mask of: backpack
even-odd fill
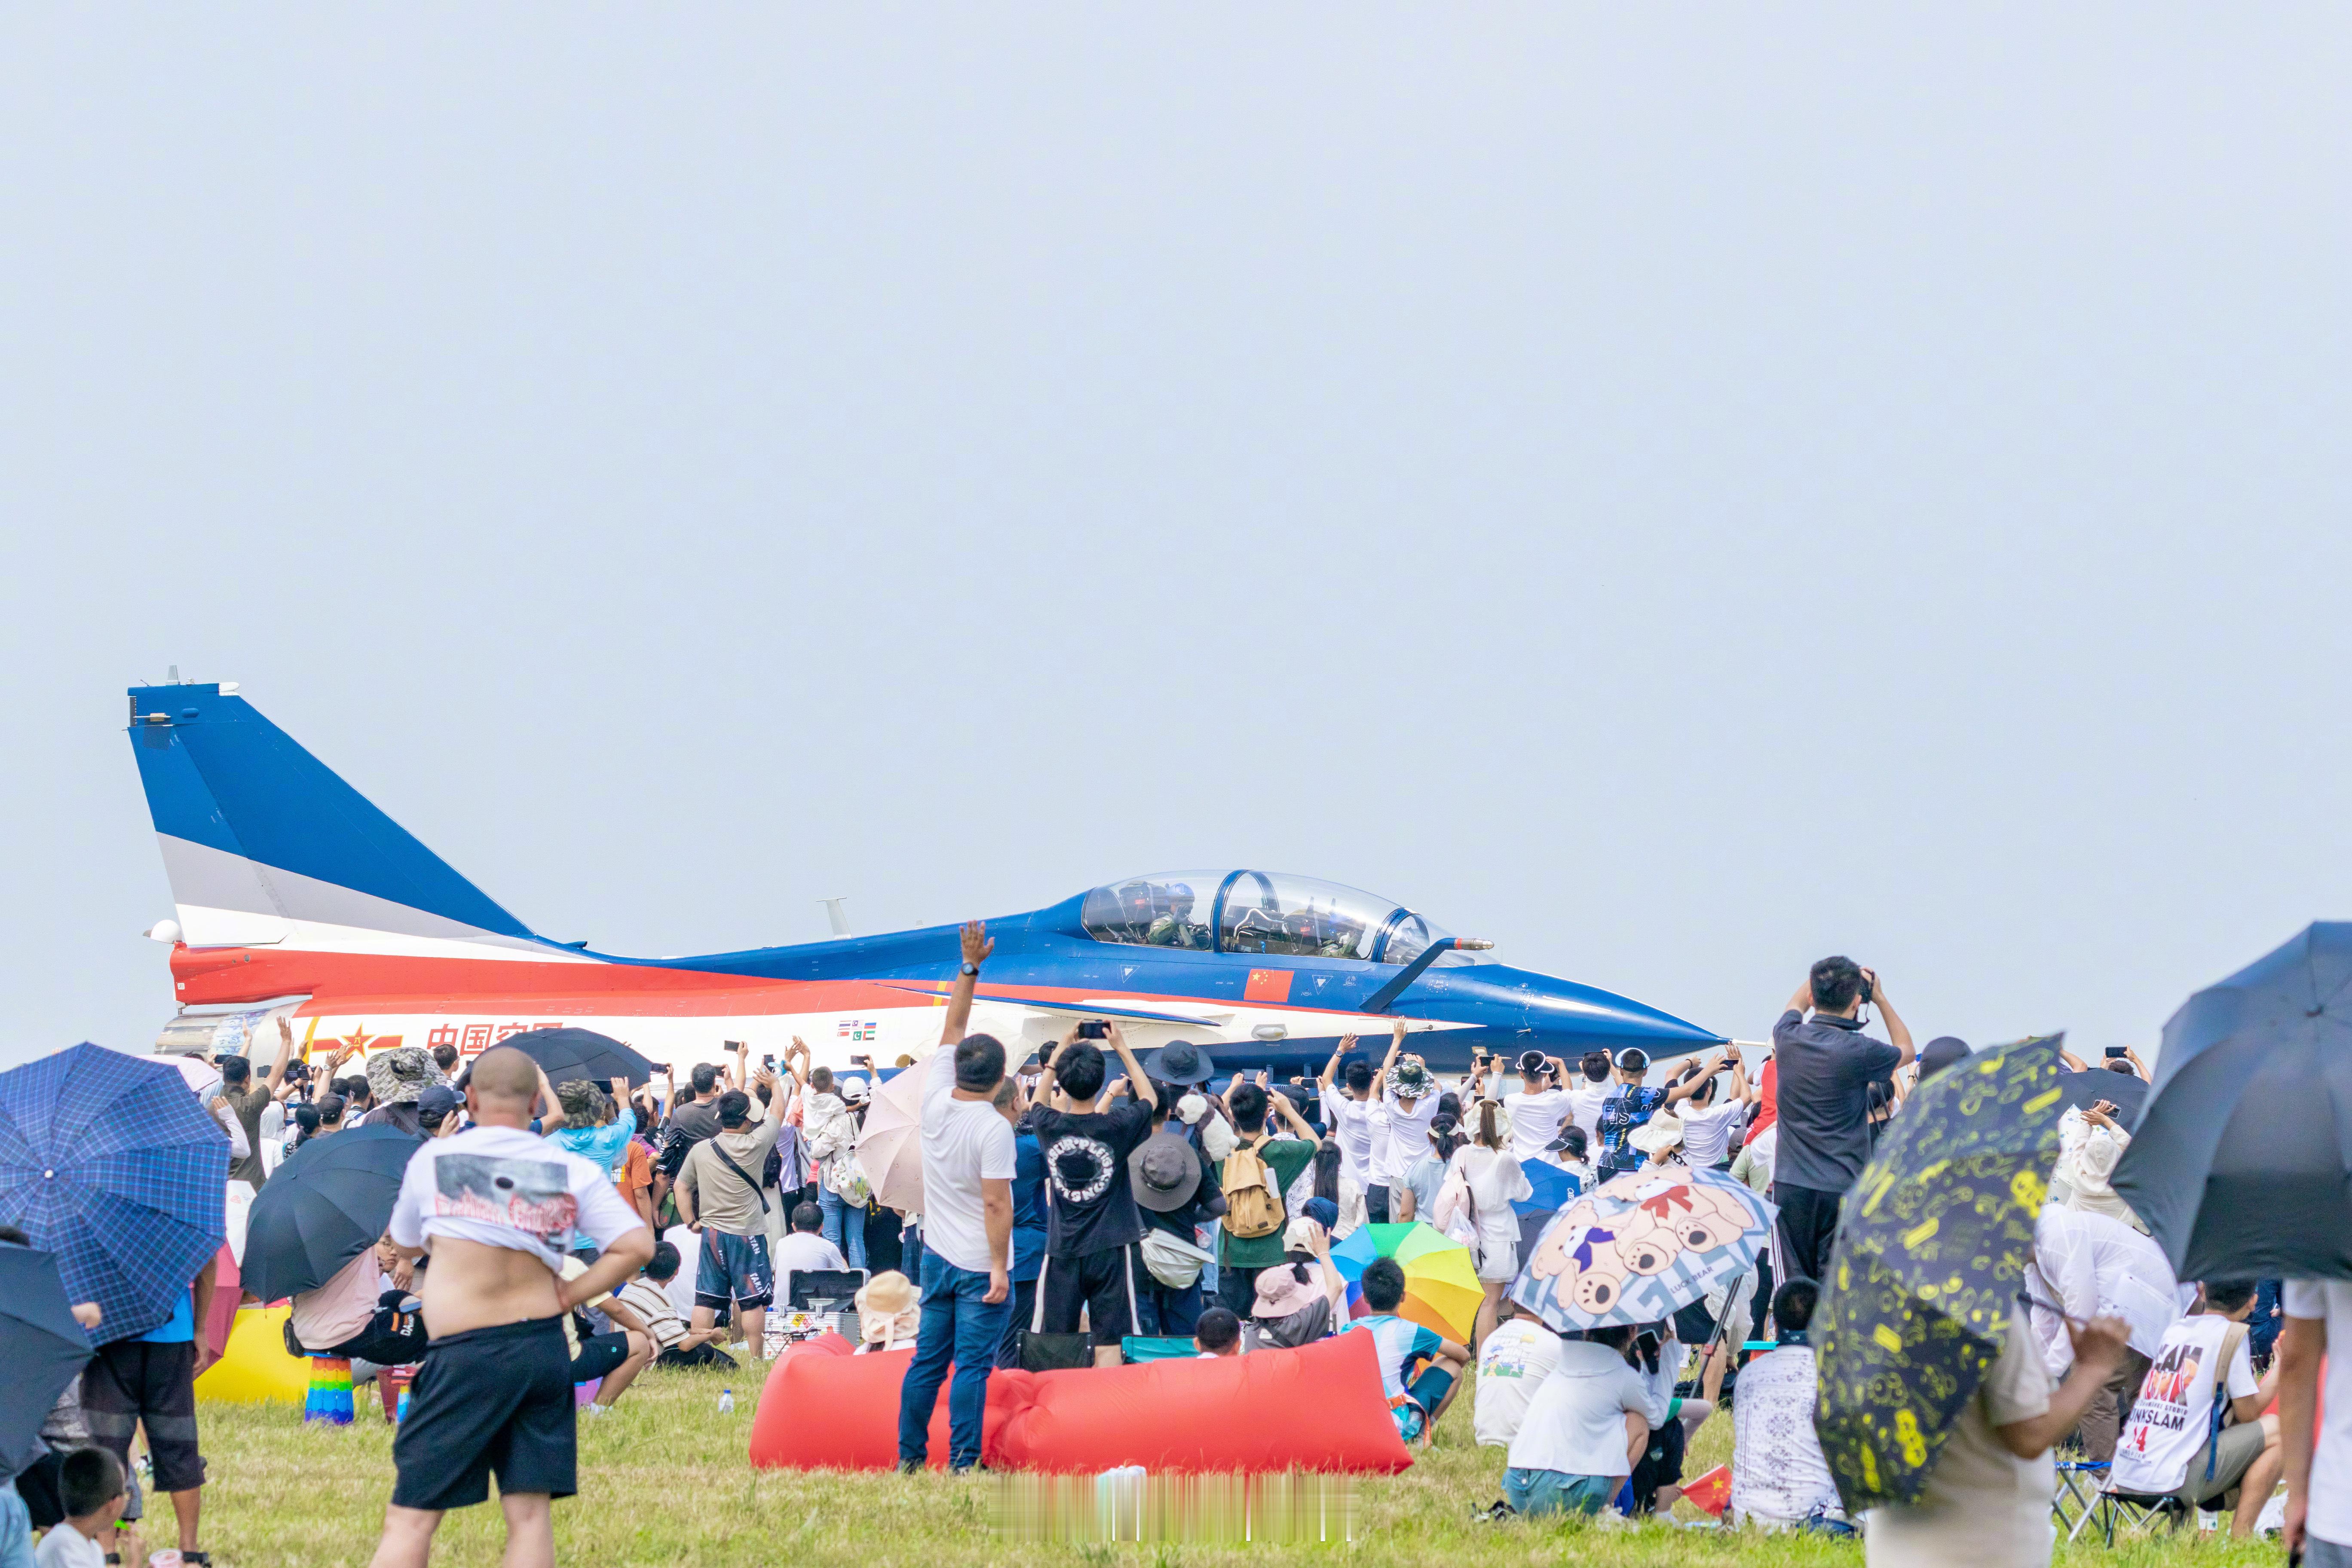
[[[1286,1223],[1285,1205],[1259,1152],[1268,1140],[1262,1136],[1254,1142],[1238,1143],[1223,1162],[1220,1188],[1229,1206],[1222,1223],[1226,1231],[1241,1239],[1255,1239],[1281,1232]]]
[[[699,1141],[683,1129],[672,1128],[666,1134],[656,1162],[656,1170],[674,1184],[694,1143]]]

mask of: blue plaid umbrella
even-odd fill
[[[205,1112],[174,1067],[84,1043],[0,1075],[0,1222],[23,1227],[36,1247],[55,1253],[68,1301],[96,1301],[104,1312],[97,1343],[145,1334],[166,1321],[203,1264],[223,1245],[229,1145],[225,1130]]]
[[[1768,1243],[1776,1209],[1722,1172],[1675,1167],[1639,1170],[1612,1178],[1564,1208],[1544,1229],[1510,1289],[1509,1297],[1559,1331],[1659,1321],[1704,1297],[1721,1280],[1745,1272]]]

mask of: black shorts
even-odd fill
[[[431,1341],[412,1387],[408,1412],[393,1446],[397,1476],[392,1500],[395,1506],[437,1511],[486,1501],[490,1476],[495,1472],[501,1494],[542,1493],[562,1498],[576,1492],[576,1454],[572,1362],[560,1319],[552,1317],[463,1332]]]
[[[199,1453],[194,1382],[196,1348],[194,1341],[162,1343],[126,1339],[101,1345],[83,1372],[82,1403],[86,1424],[94,1440],[112,1451],[128,1470],[132,1431],[143,1421],[156,1491],[175,1492],[201,1488],[205,1479],[205,1464]]]
[[[1069,1258],[1049,1256],[1043,1260],[1038,1289],[1043,1301],[1044,1332],[1075,1333],[1084,1307],[1095,1348],[1118,1348],[1124,1337],[1141,1333],[1137,1306],[1135,1247],[1129,1245]]]
[[[606,1376],[620,1366],[629,1354],[626,1331],[617,1331],[583,1338],[578,1353],[572,1360],[571,1379],[575,1385]]]
[[[1670,1415],[1659,1428],[1652,1432],[1648,1447],[1633,1468],[1630,1480],[1635,1498],[1636,1512],[1645,1513],[1654,1510],[1657,1489],[1665,1485],[1678,1485],[1683,1480],[1687,1432],[1678,1415]]]
[[[654,1364],[672,1368],[722,1368],[734,1371],[740,1365],[733,1357],[714,1344],[707,1342],[689,1350],[674,1347],[665,1349],[655,1358]]]

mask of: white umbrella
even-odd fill
[[[883,1205],[908,1213],[920,1213],[923,1204],[920,1118],[922,1092],[928,1074],[927,1061],[901,1070],[876,1089],[856,1145],[857,1159],[874,1193]]]

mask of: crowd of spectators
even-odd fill
[[[550,1084],[516,1052],[381,1051],[347,1077],[345,1047],[306,1068],[284,1021],[269,1067],[233,1055],[201,1097],[231,1138],[229,1177],[258,1192],[291,1150],[361,1125],[389,1124],[428,1140],[418,1156],[555,1154],[581,1205],[578,1252],[438,1215],[415,1172],[384,1240],[295,1302],[289,1342],[371,1373],[421,1363],[382,1562],[423,1561],[441,1510],[480,1500],[495,1467],[512,1532],[543,1531],[545,1503],[569,1490],[570,1445],[551,1436],[553,1390],[597,1382],[591,1415],[613,1406],[646,1368],[740,1369],[786,1338],[839,1325],[869,1354],[902,1354],[901,1468],[927,1462],[929,1411],[950,1374],[950,1468],[975,1465],[989,1369],[1118,1364],[1139,1345],[1220,1358],[1366,1333],[1400,1436],[1424,1443],[1468,1384],[1473,1439],[1507,1451],[1500,1513],[1671,1509],[1692,1435],[1728,1405],[1734,1441],[1727,1519],[1759,1528],[1850,1531],[1813,1429],[1819,1373],[1810,1338],[1846,1194],[1916,1083],[1967,1059],[1967,1044],[1945,1036],[1916,1050],[1878,974],[1841,957],[1817,963],[1789,1000],[1760,1061],[1735,1047],[1661,1069],[1640,1050],[1477,1058],[1456,1083],[1432,1072],[1400,1021],[1378,1063],[1342,1039],[1318,1078],[1220,1077],[1207,1050],[1182,1041],[1139,1054],[1112,1020],[1077,1022],[1029,1062],[966,1026],[988,937],[971,925],[937,1052],[919,1071],[923,1213],[883,1205],[857,1149],[879,1075],[814,1066],[803,1043],[753,1068],[744,1047],[677,1081]],[[2352,1393],[2328,1361],[2327,1427],[2313,1439],[2324,1351],[2352,1331],[2352,1287],[2308,1281],[2179,1280],[2108,1180],[2131,1136],[2115,1100],[2095,1096],[2070,1112],[2015,1321],[1916,1503],[1876,1509],[1865,1521],[1872,1563],[2047,1561],[2053,1449],[2063,1445],[2119,1495],[2225,1510],[2245,1535],[2284,1479],[2290,1527],[2320,1562],[2352,1550]],[[1780,1217],[1757,1267],[1669,1321],[1559,1334],[1510,1300],[1532,1161],[1558,1169],[1572,1194],[1628,1172],[1717,1171],[1770,1198]],[[80,1563],[141,1507],[131,1436],[143,1425],[156,1489],[172,1497],[184,1561],[202,1563],[194,1382],[211,1356],[199,1337],[209,1269],[170,1323],[104,1352],[59,1405],[37,1476],[46,1563]],[[1402,1315],[1405,1273],[1385,1258],[1358,1271],[1356,1316],[1330,1248],[1363,1225],[1425,1220],[1469,1247],[1484,1298],[1461,1343]],[[785,1280],[864,1276],[848,1312],[828,1320],[782,1296]],[[2146,1078],[2137,1053],[2117,1051],[2092,1070]],[[460,1403],[448,1391],[461,1372],[494,1392]],[[552,1339],[503,1331],[544,1321]]]

